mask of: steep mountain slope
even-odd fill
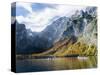
[[[60,41],[56,42],[54,46],[50,49],[44,52],[39,54],[34,54],[33,52],[33,56],[62,56],[77,55],[85,56],[92,55],[97,55],[97,27],[96,8],[87,8],[85,12],[81,11],[81,13],[79,13],[76,15],[77,14],[72,15],[72,16],[67,23],[67,27],[65,31],[64,31],[62,36],[63,36]]]

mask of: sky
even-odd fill
[[[21,2],[17,2],[16,5],[16,18],[19,23],[21,23],[25,24],[26,28],[27,29],[31,29],[31,31],[36,32],[40,32],[44,30],[49,24],[50,26],[50,22],[51,24],[53,20],[55,20],[61,16],[65,16],[66,15],[67,17],[70,16],[75,13],[76,10],[79,10],[87,8],[83,6],[72,6],[66,5],[52,4],[37,3],[29,3]]]

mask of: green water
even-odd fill
[[[95,56],[90,56],[88,57],[78,57],[80,58],[76,57],[65,57],[61,58],[63,57],[59,58],[46,58],[36,59],[32,59],[18,60],[17,58],[16,65],[16,71],[19,72],[32,72],[30,71],[34,72],[39,71],[44,71],[59,70],[63,70],[78,69],[92,68],[96,68],[97,66],[97,57]]]

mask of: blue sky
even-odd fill
[[[32,7],[33,11],[39,12],[45,9],[46,8],[51,8],[55,9],[55,5],[54,4],[50,5],[52,4],[43,4],[39,3],[35,3],[31,5],[33,6]]]
[[[30,7],[31,7],[33,12],[40,12],[46,9],[47,8],[49,8],[56,9],[54,4],[50,5],[52,4],[47,4],[35,3],[31,4],[33,3],[29,3]],[[29,11],[23,7],[23,5],[18,4],[17,6],[16,4],[16,9],[17,13],[16,11],[16,16],[21,16],[19,15],[25,16],[31,12]]]
[[[17,11],[19,12],[16,12],[16,16],[21,16],[19,15],[25,16],[30,13],[30,12],[25,9],[22,7],[17,7],[16,10]]]

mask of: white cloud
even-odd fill
[[[76,6],[64,5],[60,5],[57,7],[58,13],[58,15],[63,15],[61,16],[67,15],[65,16],[70,16],[74,14],[76,10],[82,10],[86,7],[82,6],[84,7],[80,6]]]
[[[45,29],[49,24],[52,18],[56,16],[62,16],[67,15],[65,16],[70,16],[74,13],[75,13],[76,10],[80,10],[86,7],[74,6],[60,5],[55,6],[56,9],[52,8],[48,8],[48,7],[40,12],[36,12],[32,11],[31,4],[29,3],[19,3],[18,5],[22,6],[23,7],[29,11],[31,13],[25,17],[23,16],[17,16],[17,18],[18,22],[23,23],[25,24],[27,29],[31,29],[33,31],[39,32]]]

